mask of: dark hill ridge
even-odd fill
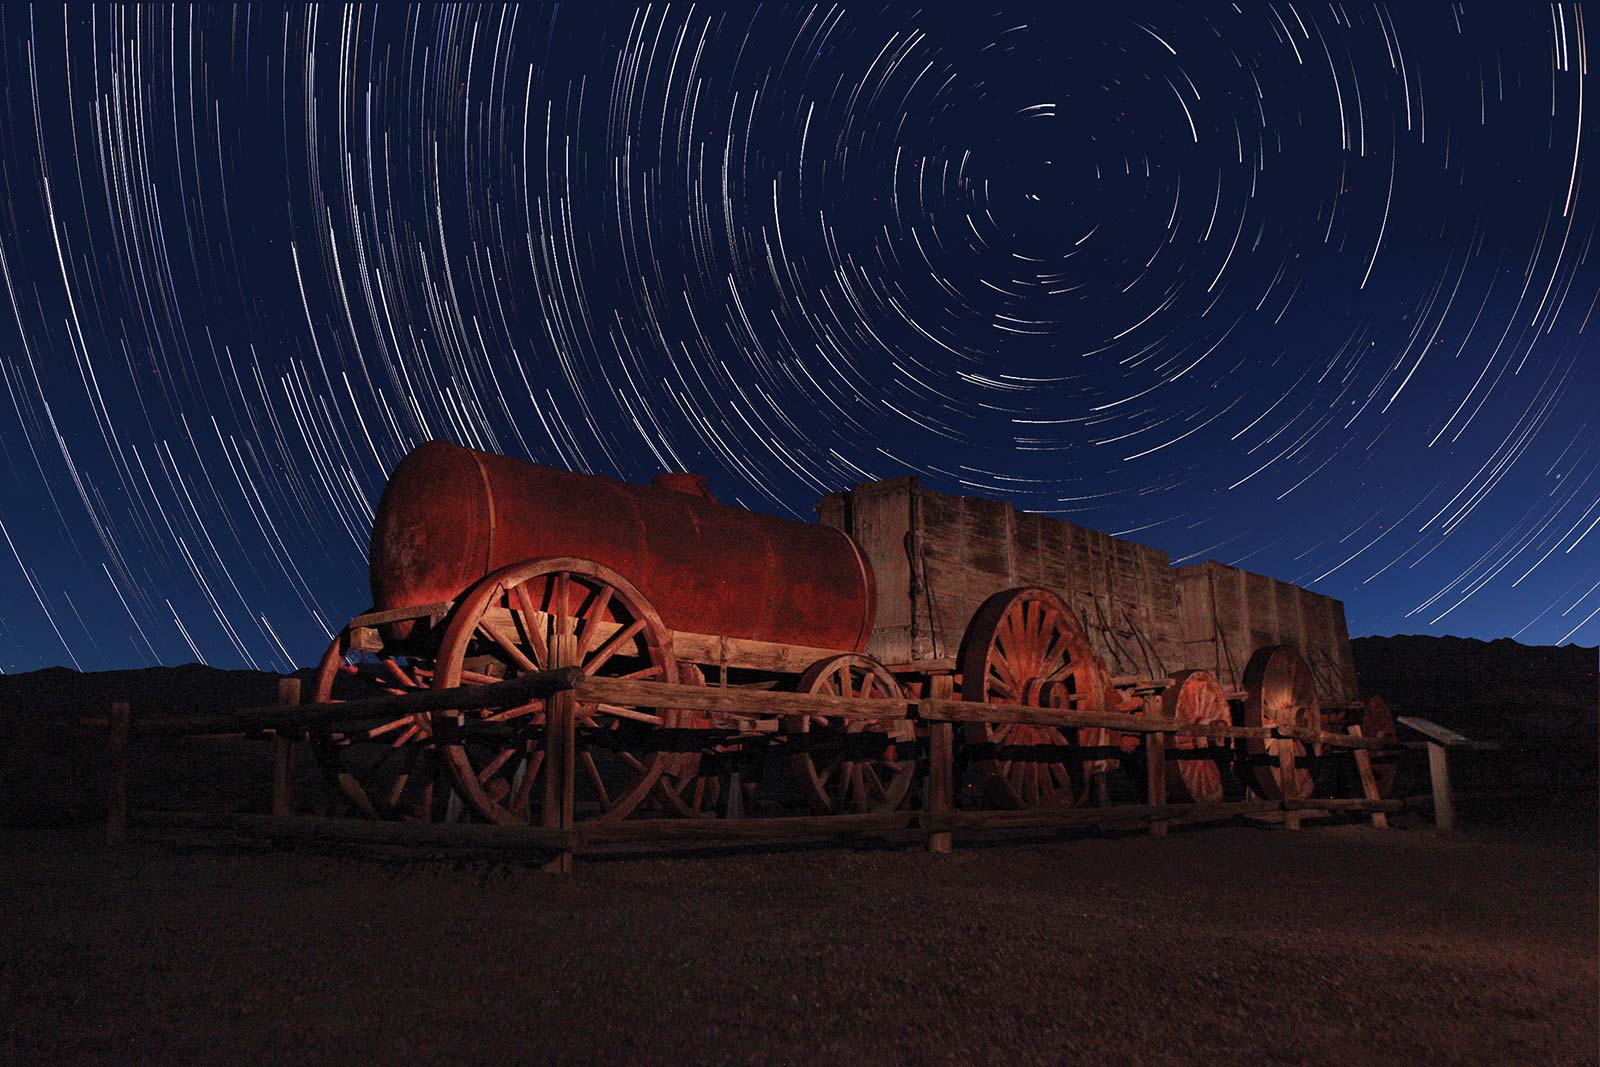
[[[1479,738],[1513,740],[1517,735],[1594,737],[1600,729],[1600,649],[1578,646],[1526,646],[1505,638],[1487,642],[1467,637],[1402,636],[1357,638],[1351,642],[1362,694],[1382,693],[1399,714],[1420,714]]]
[[[78,727],[79,717],[105,715],[113,701],[127,701],[134,713],[182,713],[270,705],[277,701],[277,674],[191,665],[84,673],[59,667],[15,675],[0,675],[0,826],[70,825],[104,818],[105,733]],[[133,758],[136,771],[133,792],[136,804],[216,810],[245,806],[260,810],[270,783],[269,747],[250,742],[184,740],[138,745]]]
[[[53,722],[88,715],[103,715],[111,701],[127,701],[134,711],[184,713],[273,704],[276,700],[278,675],[266,672],[217,669],[197,663],[178,666],[90,672],[54,667],[17,675],[0,675],[0,731],[4,731],[17,715]]]

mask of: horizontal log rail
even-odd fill
[[[390,822],[331,817],[140,810],[130,813],[129,826],[135,829],[218,830],[266,839],[415,848],[444,848],[524,855],[536,852],[578,852],[591,845],[620,843],[777,841],[846,837],[913,831],[925,833],[978,830],[1020,830],[1139,827],[1156,822],[1179,824],[1209,822],[1295,811],[1396,812],[1431,808],[1433,799],[1427,795],[1395,799],[1315,798],[1296,800],[1252,800],[1206,804],[1125,805],[1018,810],[954,810],[943,813],[906,810],[882,813],[731,819],[638,819],[580,824],[570,829],[467,823]]]
[[[822,694],[810,694],[737,688],[702,687],[633,679],[585,677],[576,684],[576,699],[581,702],[639,705],[660,709],[711,711],[739,717],[760,718],[789,715],[808,715],[850,719],[882,720],[911,718],[916,702],[904,699],[854,698]]]
[[[335,721],[387,719],[418,713],[510,707],[578,685],[582,675],[576,667],[555,670],[532,672],[504,682],[447,689],[421,689],[407,693],[333,703],[260,707],[192,716],[134,716],[129,723],[129,736],[180,736],[294,729]],[[79,721],[85,726],[103,728],[111,724],[107,718],[86,718]]]
[[[407,693],[335,703],[250,708],[202,715],[139,715],[130,719],[129,737],[223,735],[301,729],[325,723],[391,719],[408,714],[510,707],[571,688],[580,702],[703,711],[753,719],[800,715],[859,720],[904,720],[961,723],[1018,723],[1069,728],[1101,728],[1129,734],[1161,733],[1224,739],[1287,738],[1329,746],[1375,750],[1407,747],[1409,743],[1296,727],[1246,727],[1212,723],[1181,723],[1158,716],[932,698],[912,699],[859,698],[736,687],[702,687],[635,679],[587,677],[575,668],[531,672],[507,681],[440,690],[422,689]],[[90,728],[109,728],[109,718],[88,716],[79,722]]]
[[[302,706],[298,678],[279,679],[279,705],[203,715],[131,716],[127,703],[113,703],[110,717],[82,722],[108,728],[111,764],[107,809],[107,840],[121,840],[129,824],[126,741],[131,737],[248,735],[274,738],[272,815],[139,812],[133,821],[149,827],[225,830],[279,842],[297,840],[353,845],[463,848],[504,855],[553,853],[547,869],[570,872],[572,856],[589,845],[611,842],[722,842],[836,838],[912,831],[925,835],[930,852],[948,852],[956,830],[1008,829],[1129,828],[1160,835],[1176,824],[1269,815],[1296,831],[1307,811],[1360,813],[1384,829],[1386,814],[1430,807],[1440,831],[1455,826],[1446,749],[1482,746],[1425,720],[1406,720],[1404,726],[1427,737],[1431,796],[1380,798],[1369,755],[1372,750],[1410,748],[1416,743],[1363,737],[1358,723],[1343,733],[1295,726],[1263,727],[1184,723],[1147,711],[1142,714],[956,700],[949,675],[930,675],[926,698],[857,698],[736,686],[695,686],[628,678],[589,677],[576,668],[533,671],[508,681]],[[739,719],[738,729],[775,727],[796,717],[924,724],[927,779],[922,810],[720,819],[601,819],[573,824],[573,715],[582,707],[670,726],[674,710],[707,712]],[[504,826],[449,820],[443,823],[390,822],[296,816],[292,793],[294,748],[308,728],[436,714],[426,744],[455,744],[470,738],[527,738],[523,727],[492,716],[463,721],[462,711],[510,708],[513,715],[542,708],[554,723],[566,714],[566,770],[557,778],[547,769],[542,826]],[[1145,803],[1013,811],[956,809],[960,789],[952,773],[955,724],[981,722],[1100,729],[1142,737]],[[1207,758],[1226,749],[1168,749],[1172,735],[1226,739],[1284,739],[1351,751],[1361,782],[1361,796],[1247,800],[1202,804],[1168,803],[1166,771],[1170,759]],[[1295,761],[1290,746],[1282,745],[1277,756],[1286,772]],[[544,739],[549,753],[560,735],[546,723]],[[714,722],[707,732],[726,735],[730,724]],[[572,662],[552,650],[552,663]]]

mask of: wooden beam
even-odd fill
[[[1360,736],[1358,728],[1350,727],[1353,732],[1349,734],[1315,730],[1307,728],[1287,726],[1272,727],[1271,736],[1291,739],[1309,743],[1362,750],[1391,749],[1400,747],[1397,742],[1376,738],[1367,738]]]
[[[1420,734],[1429,741],[1446,747],[1471,746],[1475,743],[1470,739],[1429,720],[1412,716],[1398,716],[1395,720],[1396,724]]]
[[[1106,808],[1073,808],[1006,810],[957,811],[936,816],[923,813],[919,824],[930,830],[1065,828],[1088,826],[1136,826],[1158,819],[1177,824],[1225,819],[1240,815],[1262,814],[1281,810],[1281,802],[1260,800],[1211,804],[1119,805]]]
[[[953,724],[949,722],[933,722],[929,728],[929,764],[924,786],[924,813],[930,818],[936,820],[953,812],[954,799],[953,754]],[[949,831],[929,831],[927,839],[927,851],[937,854],[947,854],[953,851],[953,838]],[[931,695],[936,699],[947,700],[953,696],[953,678],[949,675],[934,675],[928,681]]]
[[[294,738],[290,733],[279,731],[273,736],[274,750],[274,766],[272,804],[272,813],[276,816],[289,816],[293,814],[293,792]],[[299,706],[301,694],[301,680],[296,677],[279,678],[278,686],[279,704],[289,707]]]
[[[546,702],[546,718],[542,826],[550,831],[571,831],[574,821],[575,746],[575,711],[576,697],[573,690],[566,689],[551,693]],[[576,664],[579,655],[577,635],[571,633],[551,634],[548,645],[550,665],[557,668]],[[572,851],[560,851],[544,868],[551,873],[568,874],[572,873]]]
[[[444,601],[420,606],[395,608],[365,613],[350,620],[347,628],[371,628],[389,623],[420,618],[428,618],[447,615],[454,606],[454,601]]]
[[[108,844],[116,844],[125,839],[128,824],[127,783],[128,772],[126,744],[130,727],[130,707],[125,701],[111,704],[109,720],[109,756],[106,837]]]
[[[312,816],[281,817],[257,814],[223,814],[157,811],[136,811],[132,817],[133,828],[218,829],[276,839],[393,846],[467,848],[526,855],[549,850],[569,850],[574,847],[578,836],[572,831],[552,831],[539,827],[460,823],[389,822],[357,818],[332,818]]]
[[[181,736],[294,728],[334,721],[356,721],[397,718],[407,714],[449,710],[470,710],[512,706],[574,686],[582,676],[576,668],[532,672],[507,681],[448,689],[419,689],[396,695],[331,703],[302,705],[292,709],[279,706],[242,709],[205,715],[140,717],[131,724],[130,736]],[[91,727],[105,727],[109,721],[86,717],[81,724]]]
[[[914,814],[908,810],[895,812],[739,819],[629,819],[613,822],[593,821],[580,825],[575,832],[579,843],[666,840],[773,840],[845,836],[907,829]]]
[[[920,719],[934,721],[1009,723],[1069,727],[1101,727],[1133,733],[1177,731],[1180,727],[1174,720],[1127,714],[1056,709],[1009,703],[984,703],[945,699],[930,699],[916,702],[916,714]]]
[[[1436,828],[1443,833],[1455,830],[1455,816],[1448,764],[1448,754],[1446,745],[1430,741],[1428,745],[1428,757]]]
[[[1298,810],[1289,806],[1287,792],[1296,775],[1295,745],[1286,741],[1276,746],[1280,772],[1279,787],[1285,798],[1283,822],[1286,829],[1296,831],[1301,829],[1301,817]]]
[[[861,699],[826,695],[768,691],[737,687],[729,688],[688,686],[644,680],[596,677],[583,679],[577,684],[576,699],[580,701],[658,708],[711,711],[750,718],[765,718],[787,715],[813,715],[849,719],[901,719],[909,717],[913,703],[904,699]]]
[[[676,630],[673,635],[673,652],[678,661],[713,666],[760,670],[799,675],[814,663],[849,651],[819,647],[780,644],[755,640],[708,635]]]
[[[1364,799],[1371,801],[1381,800],[1372,766],[1370,753],[1366,748],[1356,747],[1353,752]],[[1375,810],[1371,812],[1371,824],[1375,829],[1388,829],[1388,818],[1383,812]],[[1352,725],[1347,728],[1353,738],[1362,738],[1362,731],[1360,725]]]
[[[1287,799],[1282,802],[1283,809],[1290,811],[1343,811],[1366,812],[1381,815],[1385,812],[1397,812],[1405,810],[1409,806],[1403,799],[1370,799],[1364,798],[1315,798]]]
[[[1143,735],[1143,745],[1146,775],[1147,805],[1159,810],[1166,805],[1166,774],[1164,734],[1154,732]],[[1166,836],[1168,823],[1163,819],[1153,817],[1150,823],[1150,832],[1157,836]]]

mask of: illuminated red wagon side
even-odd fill
[[[496,682],[551,666],[556,634],[572,634],[576,666],[590,676],[633,680],[637,701],[578,705],[574,805],[577,820],[619,820],[638,810],[688,817],[737,816],[753,805],[802,804],[816,814],[889,812],[910,804],[919,763],[913,722],[792,713],[767,719],[673,710],[647,686],[660,681],[890,700],[952,689],[964,700],[1100,711],[1145,711],[1203,722],[1226,716],[1227,696],[1212,673],[1117,679],[1071,591],[1011,580],[997,586],[974,566],[956,640],[945,617],[947,656],[885,646],[883,620],[913,617],[928,605],[928,583],[910,580],[895,553],[918,555],[909,535],[885,553],[884,541],[902,531],[845,521],[825,497],[819,526],[717,503],[697,475],[665,474],[643,487],[431,441],[406,456],[393,472],[375,514],[369,565],[373,608],[344,627],[323,656],[312,698],[320,703],[369,694]],[[534,699],[516,707],[456,714],[418,714],[359,728],[328,724],[310,737],[321,767],[348,807],[371,818],[477,818],[506,824],[539,820],[545,700]],[[1080,801],[1095,770],[1108,768],[1122,752],[1117,735],[1049,726],[971,722],[963,738],[962,771],[974,797],[1004,807],[1058,806]],[[1217,800],[1215,762],[1175,744],[1170,784],[1178,798]],[[1289,695],[1243,706],[1304,718],[1306,693],[1282,686],[1282,666],[1262,675],[1261,685]],[[1141,608],[1150,617],[1178,610],[1169,595]],[[1269,774],[1255,785],[1268,794],[1276,784]]]

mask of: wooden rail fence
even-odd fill
[[[1353,725],[1347,733],[1303,729],[1179,723],[1163,717],[956,700],[949,675],[934,675],[926,697],[900,699],[871,699],[593,677],[561,664],[576,661],[573,635],[555,635],[550,651],[551,668],[502,682],[326,704],[301,705],[298,678],[280,679],[278,705],[202,715],[133,717],[126,703],[114,703],[106,718],[85,718],[83,725],[107,729],[110,754],[106,837],[113,843],[126,838],[130,822],[127,749],[130,739],[244,735],[271,737],[274,753],[271,815],[144,811],[132,813],[135,826],[221,829],[273,839],[388,845],[463,846],[493,853],[550,852],[549,870],[569,873],[575,854],[591,844],[618,841],[769,841],[916,831],[932,852],[951,852],[955,830],[1132,826],[1163,835],[1171,825],[1277,813],[1287,829],[1298,829],[1304,812],[1366,813],[1375,827],[1386,828],[1389,813],[1432,808],[1437,829],[1448,832],[1456,825],[1448,764],[1449,749],[1488,748],[1425,720],[1403,717],[1397,721],[1424,738],[1419,743],[1366,738]],[[750,719],[805,715],[847,720],[910,720],[927,726],[928,760],[922,809],[880,813],[728,819],[627,819],[615,822],[577,823],[573,810],[576,705],[580,702],[680,709]],[[507,708],[546,699],[545,791],[539,826],[502,826],[462,823],[396,823],[293,815],[293,771],[297,736],[314,727],[393,719],[407,714]],[[1101,728],[1140,736],[1146,774],[1144,804],[1019,810],[958,810],[955,804],[954,726],[969,723],[1020,723],[1067,728]],[[1361,796],[1182,804],[1168,803],[1164,753],[1169,735],[1232,739],[1285,739],[1352,751]],[[1418,797],[1384,798],[1379,795],[1370,760],[1372,751],[1419,747],[1426,747],[1432,791]],[[1278,746],[1285,771],[1292,771],[1292,747]]]

